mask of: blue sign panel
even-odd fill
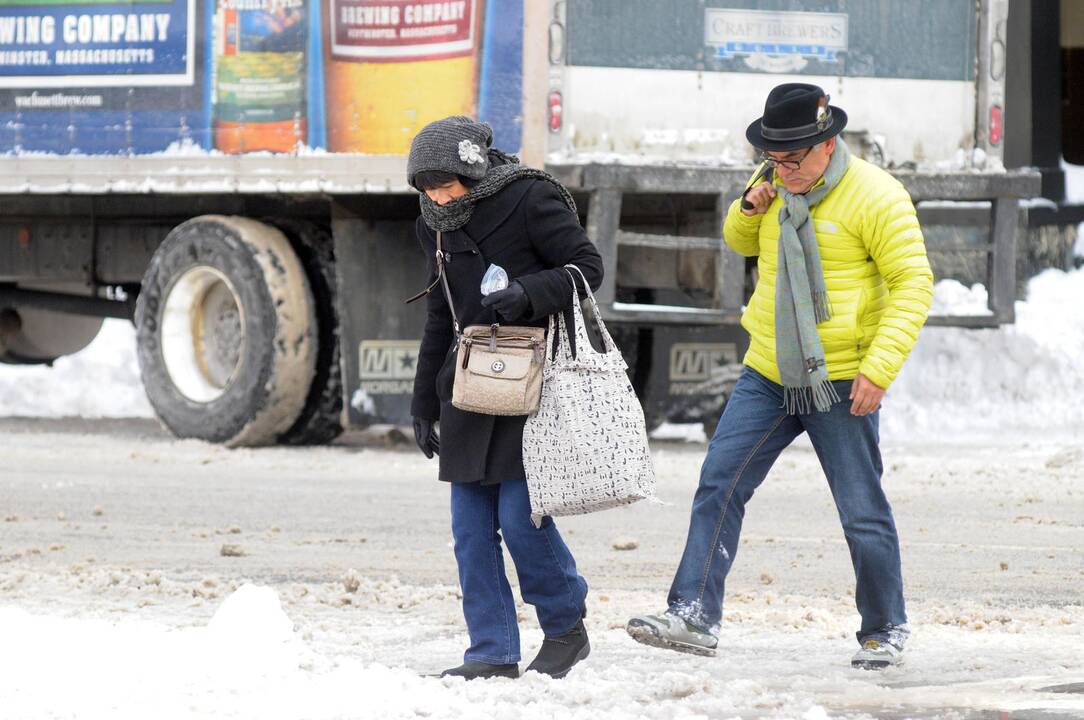
[[[62,4],[40,0],[0,4],[0,87],[11,88],[90,87],[191,85],[194,80],[195,0],[172,0],[168,2],[70,2]],[[45,96],[40,96],[33,102],[48,102]]]
[[[210,148],[208,81],[210,22],[207,0],[166,0],[159,2],[84,0],[0,0],[0,153],[43,152],[61,154],[142,154],[188,145]]]

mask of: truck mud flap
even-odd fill
[[[425,320],[425,302],[404,305],[404,300],[426,285],[426,260],[414,236],[414,220],[372,220],[338,216],[333,221],[339,292],[340,344],[342,363],[345,417],[350,428],[363,428],[375,424],[409,424],[412,392],[419,347]]]
[[[700,326],[646,326],[616,324],[614,335],[632,369],[634,384],[643,404],[649,430],[665,422],[684,423],[702,423],[710,438],[741,367],[740,363],[748,346],[748,337],[738,324],[706,327]]]

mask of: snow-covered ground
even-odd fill
[[[338,611],[339,619],[308,622],[310,629],[298,632],[293,618],[302,615],[269,587],[244,584],[218,602],[215,614],[204,624],[183,626],[132,618],[65,618],[0,607],[5,649],[0,658],[4,679],[0,692],[5,718],[251,718],[259,720],[345,718],[380,720],[403,718],[489,719],[494,718],[802,718],[906,718],[1030,717],[1012,711],[1043,709],[1043,718],[1080,718],[1084,712],[1081,696],[1040,691],[1081,680],[1079,660],[1071,660],[1083,639],[1079,617],[1066,608],[1044,607],[1021,610],[920,604],[911,617],[922,629],[909,648],[908,666],[877,674],[848,669],[840,649],[849,629],[849,600],[761,594],[731,599],[735,609],[719,640],[724,650],[716,660],[666,654],[634,644],[619,627],[628,612],[637,609],[627,598],[593,624],[594,654],[562,682],[529,673],[520,679],[467,683],[420,676],[416,666],[438,671],[432,657],[441,654],[452,665],[465,639],[452,631],[459,621],[453,587],[361,589],[374,595],[397,591],[411,609],[405,612],[387,604]],[[312,640],[315,634],[354,636],[356,645],[331,651]],[[329,592],[310,603],[335,603]],[[335,616],[329,606],[319,616]],[[148,608],[132,615],[154,615]]]
[[[287,718],[621,718],[1034,718],[1084,717],[1084,696],[1041,690],[1084,681],[1084,608],[1079,588],[1084,580],[1084,455],[1073,442],[1048,438],[1010,444],[885,443],[886,482],[900,530],[912,635],[905,666],[880,674],[850,669],[857,620],[848,552],[814,452],[801,446],[787,450],[748,508],[739,556],[729,580],[719,658],[685,656],[636,645],[622,630],[630,614],[661,609],[682,545],[703,445],[656,442],[653,451],[663,505],[647,504],[558,521],[590,586],[587,621],[594,652],[562,682],[529,674],[520,680],[468,683],[424,677],[457,663],[466,644],[448,530],[447,489],[435,481],[435,466],[411,448],[347,444],[327,448],[239,450],[168,438],[149,421],[0,420],[0,506],[0,717],[22,719]],[[529,607],[519,606],[526,661],[542,638]]]

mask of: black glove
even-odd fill
[[[521,284],[517,281],[513,281],[507,288],[492,293],[484,297],[481,304],[485,307],[493,307],[499,315],[507,321],[514,321],[526,315],[530,307],[530,300]]]
[[[435,427],[435,421],[416,417],[413,420],[413,425],[414,433],[417,445],[427,458],[432,458],[435,454],[439,455],[439,436]]]

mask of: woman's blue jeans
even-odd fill
[[[520,644],[515,603],[505,572],[501,543],[503,538],[516,569],[523,601],[534,606],[540,626],[547,636],[561,635],[572,629],[584,615],[588,584],[577,572],[575,561],[550,517],[544,517],[541,528],[535,528],[530,519],[530,508],[526,481],[516,480],[493,485],[453,484],[451,490],[451,513],[455,552],[463,598],[463,610],[470,638],[470,645],[463,660],[495,664],[517,663],[520,659]]]
[[[876,638],[901,644],[906,635],[906,614],[903,594],[899,543],[891,508],[881,486],[882,466],[878,444],[878,411],[862,417],[850,414],[850,379],[833,383],[841,400],[828,411],[790,416],[783,411],[783,388],[748,367],[742,373],[710,443],[693,503],[686,547],[668,597],[670,609],[694,625],[713,632],[721,620],[725,581],[737,552],[745,506],[782,451],[803,431],[808,433],[828,481],[844,531],[856,577],[856,605],[862,619],[858,640]]]

